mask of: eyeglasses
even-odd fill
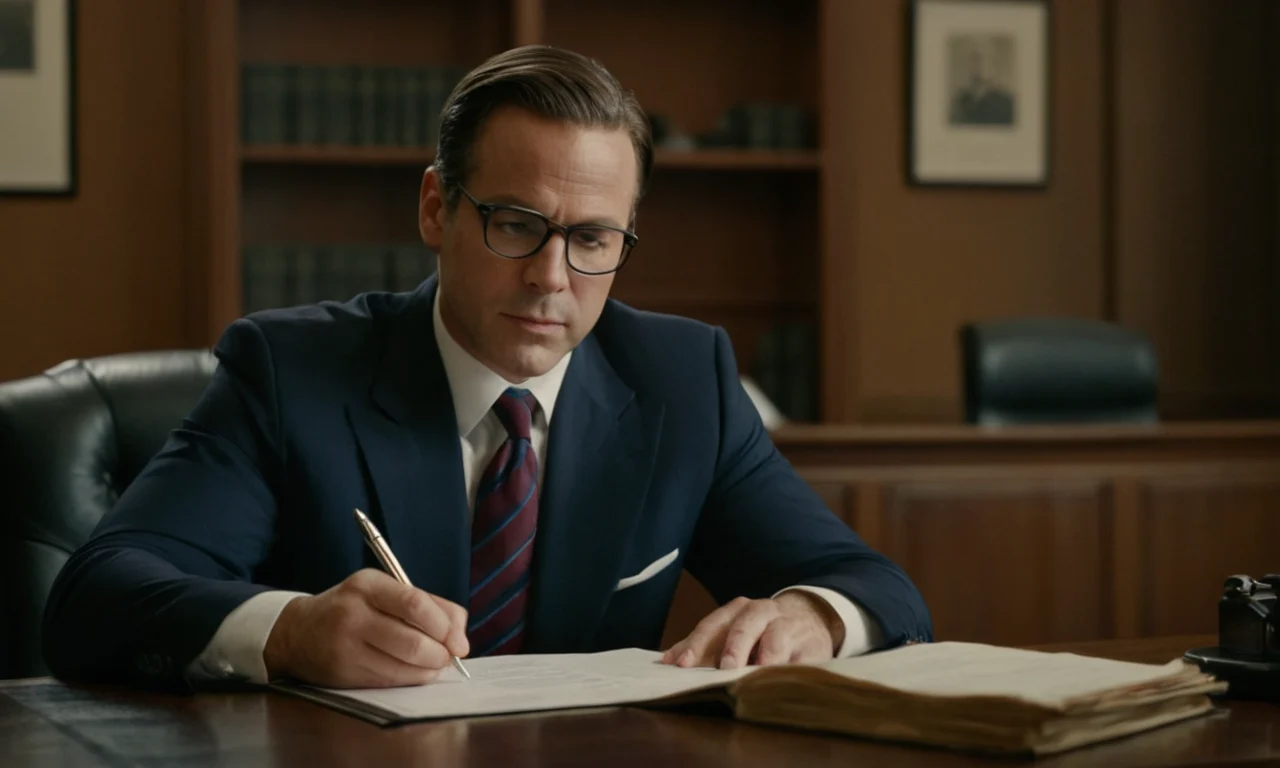
[[[460,189],[477,209],[483,224],[485,244],[494,254],[511,259],[527,258],[540,251],[555,232],[561,234],[566,244],[565,255],[570,268],[585,275],[600,275],[618,271],[638,241],[638,237],[628,230],[601,225],[561,225],[536,211],[517,206],[482,203],[459,184]]]

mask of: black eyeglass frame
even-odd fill
[[[609,274],[619,271],[626,262],[632,250],[638,242],[638,236],[632,231],[621,228],[598,224],[564,225],[551,219],[541,212],[521,206],[481,202],[459,183],[458,188],[475,207],[480,215],[482,224],[482,234],[487,248],[498,257],[514,260],[527,258],[541,251],[553,234],[560,233],[565,243],[565,260],[569,267],[580,274],[595,276]],[[511,211],[534,216],[544,222],[547,228],[545,233],[538,245],[528,252],[519,256],[511,256],[497,251],[488,243],[488,228],[490,216],[497,211]],[[623,235],[623,248],[616,266],[610,269],[601,271],[587,271],[576,266],[569,255],[571,234],[576,231],[595,230],[601,229],[613,231]]]

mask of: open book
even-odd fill
[[[793,665],[722,670],[706,668],[684,669],[661,664],[659,653],[631,648],[595,654],[505,656],[467,660],[469,681],[450,668],[429,685],[387,689],[339,690],[278,683],[276,689],[313,700],[382,725],[429,719],[618,705],[663,706],[708,699],[725,701],[738,720],[977,751],[1048,754],[1148,729],[1208,711],[1213,706],[1207,694],[1225,692],[1227,685],[1181,661],[1152,665],[968,643],[946,642],[917,645],[814,665]]]

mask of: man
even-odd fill
[[[986,69],[982,49],[976,48],[969,53],[969,77],[955,93],[951,108],[951,123],[957,125],[984,125],[1013,126],[1015,121],[1013,95],[985,74]],[[994,41],[988,39],[987,46],[994,46]]]
[[[420,235],[439,255],[439,274],[411,294],[371,293],[346,302],[256,314],[232,324],[218,344],[219,368],[192,413],[60,574],[47,608],[45,650],[50,667],[62,677],[186,685],[221,679],[259,682],[286,677],[331,687],[424,684],[459,657],[520,652],[588,652],[628,646],[657,648],[682,566],[724,603],[663,658],[682,666],[812,661],[932,638],[928,613],[909,578],[837,520],[773,448],[742,387],[725,332],[680,318],[639,312],[607,299],[615,275],[637,240],[630,230],[653,156],[647,122],[639,106],[601,66],[573,53],[531,46],[501,54],[465,77],[444,109],[436,164],[424,174],[419,203]],[[405,586],[379,570],[352,516],[359,507],[379,525],[414,586]]]

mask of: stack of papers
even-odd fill
[[[660,664],[661,654],[636,648],[591,654],[509,656],[467,660],[472,681],[447,668],[438,680],[423,686],[386,689],[339,690],[279,683],[276,688],[384,725],[431,719],[618,705],[664,706],[706,699],[724,700],[738,720],[981,752],[1049,754],[1145,730],[1207,712],[1213,707],[1209,694],[1225,692],[1227,685],[1180,660],[1154,665],[968,643],[944,642],[917,645],[814,665],[792,665],[721,670],[706,668],[684,669]]]

